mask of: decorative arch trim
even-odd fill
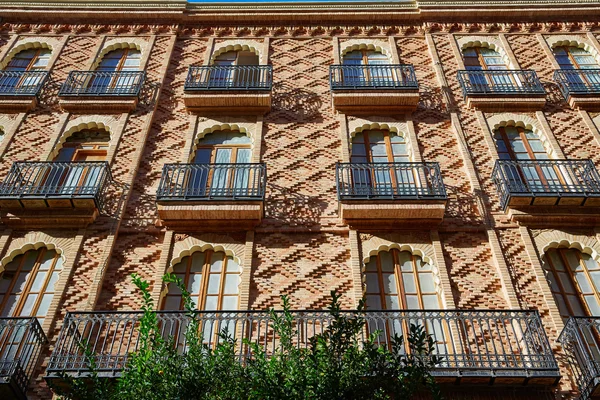
[[[388,42],[372,39],[353,39],[340,43],[340,56],[342,57],[348,53],[353,51],[360,50],[369,50],[379,52],[387,56],[391,63],[392,53]]]
[[[600,129],[600,113],[599,115],[595,116],[592,120],[595,125],[598,129],[599,131]]]
[[[352,147],[352,140],[356,134],[365,130],[388,130],[405,139],[408,146],[411,159],[413,159],[415,154],[415,146],[410,139],[410,135],[408,133],[408,124],[404,122],[394,121],[356,119],[348,122],[348,129],[350,133],[350,150]]]
[[[120,121],[111,116],[105,115],[99,115],[97,116],[82,116],[74,119],[68,122],[59,138],[49,155],[48,159],[50,160],[54,158],[59,152],[66,140],[75,133],[85,129],[104,129],[110,134],[110,144],[115,140],[115,133],[119,131],[118,125],[120,124]]]
[[[560,158],[553,148],[548,137],[543,130],[539,121],[532,117],[524,114],[506,113],[496,114],[486,120],[492,134],[497,128],[508,126],[512,126],[521,127],[533,131],[540,139],[550,157],[555,158]]]
[[[4,270],[5,265],[9,263],[17,256],[31,250],[37,250],[43,247],[54,250],[63,257],[63,261],[66,261],[65,257],[72,243],[66,238],[56,238],[42,232],[33,232],[21,238],[15,239],[10,245],[5,255],[0,262],[0,272]]]
[[[551,49],[558,46],[572,46],[582,48],[590,53],[596,60],[600,65],[600,55],[595,47],[585,38],[581,36],[575,35],[550,35],[545,38],[548,45]]]
[[[167,273],[171,272],[174,266],[181,261],[184,257],[188,256],[197,251],[202,251],[211,250],[224,252],[227,256],[231,256],[240,266],[243,270],[244,266],[243,264],[245,244],[236,242],[231,238],[224,235],[210,234],[207,234],[196,237],[188,237],[182,241],[175,243],[173,249],[173,257],[167,269]]]
[[[3,60],[0,61],[0,69],[4,69],[12,59],[15,55],[24,50],[45,48],[53,51],[60,47],[60,42],[57,38],[49,37],[28,37],[17,41],[6,55]]]
[[[259,49],[261,49],[263,45],[261,42],[253,40],[227,40],[222,42],[216,43],[212,54],[210,60],[210,64],[212,65],[217,57],[222,54],[231,51],[251,51],[259,57],[259,64],[263,65],[266,64],[266,59],[265,61],[264,56]]]
[[[456,39],[461,52],[468,48],[475,47],[486,47],[494,50],[498,52],[502,57],[506,64],[511,68],[516,68],[512,64],[509,57],[504,48],[502,43],[499,39],[494,37],[472,36],[464,36]]]
[[[141,53],[142,60],[147,51],[148,42],[140,38],[114,38],[106,41],[97,56],[91,68],[92,70],[96,69],[106,54],[113,50],[122,49],[138,49]]]
[[[195,138],[193,142],[192,151],[190,154],[190,161],[194,157],[194,153],[200,141],[208,134],[223,130],[228,130],[237,131],[249,137],[252,142],[252,146],[255,146],[254,140],[255,138],[256,123],[241,121],[227,121],[225,120],[219,121],[211,119],[204,120],[197,125]]]
[[[537,248],[541,257],[546,253],[546,251],[552,248],[571,248],[579,250],[583,253],[588,254],[595,260],[600,262],[600,244],[594,237],[583,235],[577,235],[555,230],[541,231],[534,239]]]

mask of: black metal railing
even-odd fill
[[[0,96],[37,96],[48,76],[48,71],[0,71]]]
[[[25,398],[25,394],[30,381],[35,371],[41,354],[48,341],[37,319],[28,317],[2,317],[0,320],[0,381],[5,384],[15,385],[20,392],[21,398]]]
[[[446,193],[438,163],[396,162],[398,163],[337,163],[336,168],[337,192],[339,200],[378,199],[446,199]]]
[[[238,164],[166,164],[163,168],[162,177],[157,192],[157,200],[213,200],[218,199],[227,200],[232,199],[245,200],[264,200],[266,181],[266,167],[264,163],[240,163]]]
[[[567,356],[567,359],[580,392],[580,399],[588,399],[593,392],[600,386],[600,317],[570,317],[559,337],[557,342],[561,343]]]
[[[92,71],[71,71],[60,89],[59,96],[121,96],[134,97],[138,96],[145,80],[146,74],[144,71],[114,71],[110,72]]]
[[[491,376],[538,376],[543,375],[558,376],[558,368],[537,311],[531,311],[400,310],[396,311],[368,311],[359,314],[365,319],[365,328],[362,332],[363,342],[369,334],[380,332],[376,337],[377,345],[390,346],[390,337],[395,334],[407,336],[410,324],[423,325],[436,342],[436,353],[442,357],[442,362],[434,369],[434,375],[457,376],[468,370],[470,375]],[[90,360],[84,352],[86,345],[101,376],[118,376],[127,363],[130,354],[138,350],[140,312],[80,312],[67,314],[47,368],[47,378],[57,378],[63,372],[84,377],[89,371]],[[202,328],[201,336],[207,345],[214,346],[225,327],[237,342],[236,357],[241,362],[253,356],[251,348],[247,343],[258,343],[270,356],[277,349],[279,339],[274,332],[272,315],[266,311],[198,311],[193,314]],[[333,318],[328,311],[294,311],[293,315],[295,331],[293,340],[300,347],[306,347],[311,337],[324,331],[331,323]],[[156,312],[163,337],[174,337],[176,346],[185,351],[185,330],[190,321],[185,312]],[[345,316],[356,316],[359,312],[343,311]]]
[[[591,160],[497,160],[492,174],[492,178],[500,195],[501,205],[504,209],[512,196],[600,196],[600,175]]]
[[[556,70],[554,73],[554,79],[558,85],[560,90],[565,98],[568,99],[570,95],[600,95],[600,69],[574,69],[572,70]]]
[[[14,162],[4,181],[0,185],[0,199],[65,198],[84,198],[93,199],[99,209],[101,209],[105,191],[112,179],[108,162]]]
[[[193,66],[189,68],[188,74],[185,82],[184,91],[220,90],[263,90],[267,91],[271,90],[272,84],[273,71],[271,65],[258,65],[254,66]]]
[[[458,73],[458,79],[465,97],[469,95],[544,95],[545,91],[535,71],[533,70],[460,70]]]
[[[332,90],[373,89],[393,89],[418,90],[418,81],[414,69],[412,65],[332,65],[330,68],[330,86]]]

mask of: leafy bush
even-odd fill
[[[294,343],[296,336],[294,319],[288,299],[282,296],[284,313],[270,312],[275,334],[279,339],[277,349],[270,355],[259,343],[244,342],[252,355],[243,363],[239,362],[236,352],[237,341],[225,330],[220,333],[220,341],[213,349],[204,343],[200,323],[195,312],[195,305],[180,279],[173,275],[165,275],[164,282],[177,284],[183,294],[188,323],[185,328],[186,352],[179,351],[172,337],[166,339],[162,337],[147,282],[134,274],[133,280],[143,296],[143,314],[139,326],[140,346],[138,352],[132,355],[123,375],[113,384],[96,374],[92,354],[82,345],[90,366],[90,378],[83,380],[63,376],[69,383],[53,389],[64,399],[133,400],[168,400],[183,399],[232,400],[236,399],[267,400],[410,399],[418,392],[428,391],[434,399],[442,399],[439,389],[429,371],[442,360],[433,354],[435,343],[421,325],[411,325],[407,339],[397,336],[391,338],[391,348],[376,345],[380,332],[372,332],[366,341],[361,340],[365,327],[362,301],[357,313],[350,317],[341,312],[339,296],[333,291],[329,312],[333,321],[324,332],[311,338],[307,347],[301,347]]]

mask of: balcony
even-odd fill
[[[184,88],[185,93],[184,98],[185,104],[189,111],[217,114],[263,114],[271,110],[271,92],[273,76],[272,65],[260,65],[258,66],[194,66],[189,68]]]
[[[560,379],[558,368],[538,313],[534,311],[398,310],[394,311],[368,311],[360,314],[366,321],[362,339],[379,330],[381,334],[376,337],[376,344],[390,346],[390,336],[407,334],[410,324],[423,324],[436,341],[437,354],[442,356],[442,361],[432,372],[440,383],[481,383],[501,385],[553,385]],[[131,354],[138,349],[139,323],[141,312],[89,312],[67,313],[48,365],[46,379],[61,383],[62,375],[84,378],[89,376],[90,359],[82,351],[86,342],[101,377],[111,378],[120,376]],[[267,311],[197,311],[194,315],[204,328],[202,334],[208,346],[214,346],[218,335],[225,327],[235,338],[238,345],[236,358],[242,362],[253,355],[248,343],[257,343],[263,346],[268,356],[278,347],[278,339],[273,332],[273,319]],[[308,346],[310,337],[321,332],[331,324],[332,318],[328,311],[294,311],[293,315],[295,326],[295,342],[300,347]],[[184,332],[189,323],[189,317],[183,312],[156,312],[163,337],[175,336],[175,344],[183,348],[185,337]],[[341,311],[347,317],[357,316],[359,312]]]
[[[447,198],[438,163],[338,163],[336,167],[337,193],[340,204],[340,214],[344,221],[354,226],[376,227],[398,227],[398,223],[424,224],[435,225],[442,221],[445,211]]]
[[[356,114],[373,113],[384,113],[411,112],[415,110],[419,101],[419,88],[413,65],[331,65],[330,70],[330,86],[332,91],[333,107],[339,112]]]
[[[59,94],[59,104],[64,110],[72,112],[129,112],[134,110],[137,106],[140,92],[145,80],[146,74],[142,71],[116,71],[110,72],[88,71],[72,71],[61,87]]]
[[[554,73],[554,79],[564,97],[571,107],[575,109],[579,108],[592,111],[596,111],[600,110],[600,69],[585,69],[575,70],[556,70]]]
[[[112,180],[108,163],[104,162],[17,162],[12,165],[5,179],[0,185],[0,215],[4,223],[10,226],[21,227],[84,227],[94,221],[102,209],[107,187]]]
[[[562,345],[574,378],[580,392],[580,399],[600,398],[600,317],[570,317],[559,337],[558,342]]]
[[[252,164],[166,164],[163,169],[162,177],[157,192],[157,202],[159,216],[165,225],[191,229],[210,229],[215,228],[224,229],[228,227],[239,229],[256,226],[262,220],[266,181],[266,167],[264,163]]]
[[[468,107],[480,109],[484,111],[503,111],[514,110],[518,111],[529,110],[539,110],[546,104],[545,91],[535,71],[531,70],[460,70],[458,74],[458,80],[463,92],[463,95]]]
[[[48,76],[48,71],[0,71],[0,112],[26,112],[35,108],[38,103],[38,96]]]
[[[16,399],[23,400],[27,399],[26,393],[30,382],[37,368],[40,356],[48,341],[36,318],[2,317],[0,323],[0,399]]]
[[[571,225],[593,225],[600,222],[600,176],[591,160],[497,160],[492,174],[492,178],[497,188],[502,208],[509,213],[513,220],[526,223],[530,225],[549,223]]]

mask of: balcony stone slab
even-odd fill
[[[397,91],[387,89],[385,90],[335,90],[332,94],[333,107],[336,111],[351,114],[372,114],[403,113],[415,111],[419,102],[420,97],[418,89]]]
[[[263,215],[263,201],[212,201],[184,202],[162,201],[158,200],[157,203],[159,217],[164,225],[170,228],[176,228],[194,230],[229,229],[250,229],[256,226],[262,221]]]
[[[414,226],[434,226],[442,223],[446,208],[446,200],[428,200],[424,201],[404,200],[393,200],[389,201],[377,200],[367,201],[363,200],[359,201],[341,200],[339,205],[340,215],[344,222],[354,227],[362,227],[366,228],[375,227],[379,229],[390,228],[402,228],[398,225],[407,224]]]
[[[65,111],[77,113],[125,113],[133,111],[137,108],[138,102],[139,100],[137,96],[128,97],[118,96],[80,96],[76,97],[66,96],[59,96],[59,106]]]
[[[259,91],[238,90],[234,91],[216,91],[204,91],[186,92],[184,96],[184,102],[188,111],[202,113],[209,113],[213,115],[229,115],[233,114],[240,115],[261,115],[271,111],[271,92]]]

